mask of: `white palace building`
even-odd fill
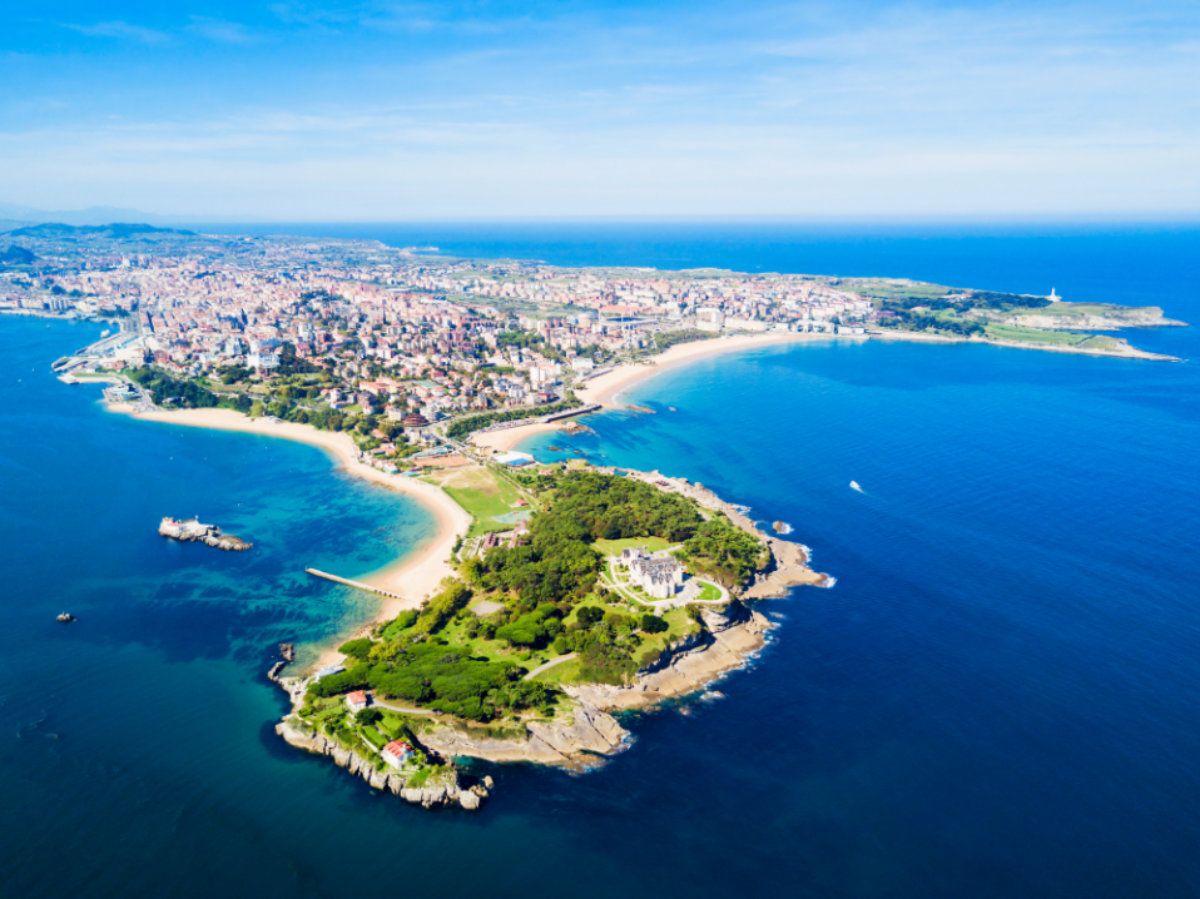
[[[639,587],[652,597],[663,599],[671,598],[684,584],[684,568],[678,560],[670,557],[656,557],[639,548],[627,548],[622,551],[621,562],[628,569],[631,583]]]

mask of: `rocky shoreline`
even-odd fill
[[[721,607],[696,607],[703,628],[668,647],[652,664],[637,672],[629,686],[593,684],[563,687],[572,705],[552,720],[530,719],[514,723],[505,731],[498,732],[437,715],[422,719],[418,735],[422,748],[446,760],[464,757],[495,763],[525,762],[585,771],[628,747],[631,736],[613,714],[650,708],[672,699],[697,693],[728,672],[743,667],[765,645],[772,622],[742,601],[783,597],[795,586],[832,586],[833,579],[809,568],[810,554],[806,546],[765,534],[741,507],[727,503],[702,485],[656,472],[629,472],[659,488],[683,493],[707,509],[727,515],[735,524],[765,542],[770,554],[766,565],[736,599]],[[487,795],[489,784],[464,787],[453,767],[436,782],[410,788],[404,773],[381,770],[372,761],[301,724],[296,714],[302,704],[309,679],[280,677],[285,662],[277,662],[268,676],[290,693],[292,712],[276,726],[276,732],[292,746],[329,758],[376,789],[385,790],[424,807],[457,806],[474,811]]]
[[[623,750],[628,744],[629,733],[610,714],[594,705],[577,701],[568,720],[530,721],[525,724],[525,737],[502,738],[473,734],[469,730],[448,725],[435,727],[421,732],[422,742],[447,757],[462,756],[493,762],[529,762],[581,770],[593,767],[605,758]]]
[[[632,684],[624,687],[596,684],[567,688],[567,692],[582,703],[610,712],[649,708],[668,700],[696,693],[724,674],[744,666],[766,643],[766,635],[774,625],[764,616],[735,600],[727,610],[702,610],[706,628],[698,637],[673,648],[651,668],[639,673]]]
[[[564,688],[573,703],[569,715],[552,721],[532,720],[525,722],[523,735],[491,736],[485,730],[440,720],[420,730],[420,743],[428,750],[446,759],[465,757],[496,763],[523,762],[561,767],[577,771],[591,769],[628,747],[631,736],[612,713],[649,708],[665,701],[698,692],[723,675],[742,666],[765,645],[767,633],[774,625],[764,616],[736,600],[725,609],[703,609],[704,630],[670,648],[652,666],[639,672],[630,686],[594,685]],[[464,786],[456,775],[414,788],[407,786],[407,778],[400,772],[382,771],[366,758],[297,723],[295,713],[301,705],[308,679],[278,677],[283,663],[276,663],[268,676],[289,693],[294,710],[274,727],[277,734],[293,747],[326,757],[378,790],[385,790],[422,807],[455,806],[475,811],[488,795],[490,777],[475,786]]]
[[[291,746],[313,754],[327,756],[338,766],[344,768],[352,775],[358,776],[374,789],[387,791],[407,801],[427,809],[442,806],[457,806],[467,810],[477,810],[488,795],[487,781],[467,788],[462,785],[454,769],[449,769],[451,774],[417,787],[408,786],[408,779],[401,773],[381,770],[359,754],[345,748],[322,734],[299,728],[289,716],[275,726],[275,732]]]

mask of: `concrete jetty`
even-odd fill
[[[317,569],[309,567],[304,570],[309,575],[386,597],[397,599],[405,599],[400,594],[380,588],[364,582],[346,578]]]

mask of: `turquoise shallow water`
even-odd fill
[[[406,893],[526,895],[533,889],[582,895],[1033,896],[1190,896],[1200,892],[1200,596],[1195,548],[1200,532],[1200,375],[1194,362],[1167,365],[972,347],[865,344],[770,349],[698,364],[643,384],[631,396],[657,413],[592,416],[593,435],[553,440],[571,454],[694,477],[768,520],[785,519],[839,584],[768,605],[782,625],[756,664],[722,683],[725,699],[636,719],[634,747],[602,770],[579,778],[520,766],[491,769],[500,787],[483,814],[422,813],[279,744],[269,729],[284,705],[261,675],[278,639],[317,639],[367,612],[348,591],[304,579],[303,565],[366,572],[419,540],[429,523],[419,508],[336,475],[319,451],[265,439],[148,425],[103,414],[94,388],[61,386],[47,363],[96,334],[95,326],[1,319],[0,332],[0,785],[0,893],[7,895],[200,895]],[[1131,299],[1148,290],[1175,315],[1200,320],[1195,284],[1196,242],[1171,233],[1158,245],[1143,235],[1121,240],[1047,235],[940,245],[952,274],[989,272],[988,286],[1019,289],[1042,277],[1021,260],[1056,258],[1056,287],[1070,297]],[[242,557],[162,542],[153,527],[164,512],[200,513],[259,543]],[[1196,329],[1139,335],[1142,345],[1199,358]],[[912,238],[905,244],[910,271],[934,278],[940,246]],[[833,241],[825,252],[874,268],[870,249]],[[664,236],[678,258],[711,251]],[[51,620],[64,607],[81,616],[69,629]]]

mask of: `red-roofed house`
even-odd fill
[[[383,749],[381,754],[384,761],[396,768],[400,767],[413,755],[413,749],[406,741],[400,740],[395,740],[388,743]]]
[[[366,708],[369,703],[369,695],[364,691],[354,691],[346,695],[345,700],[347,705],[351,711],[356,712]]]

